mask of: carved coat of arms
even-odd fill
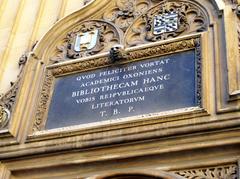
[[[95,54],[95,53],[100,51],[104,48],[104,44],[102,43],[104,40],[104,26],[98,23],[88,22],[90,23],[85,23],[83,24],[78,28],[70,33],[69,32],[68,38],[67,36],[68,42],[67,57],[73,59],[81,57]]]
[[[161,15],[156,15],[154,16],[153,25],[153,34],[156,35],[157,35],[168,32],[173,32],[177,30],[178,28],[178,13],[176,12],[169,12]]]
[[[77,34],[76,39],[75,37],[74,50],[77,52],[85,51],[86,50],[90,50],[94,48],[96,46],[98,38],[99,32],[99,30],[98,29],[94,29],[96,30],[92,30],[87,32]]]
[[[172,2],[169,2],[162,4],[159,6],[157,6],[143,16],[145,20],[146,24],[146,33],[145,40],[154,42],[156,41],[168,39],[170,37],[172,38],[178,36],[189,28],[188,16],[188,13],[192,12],[190,7],[183,3]]]
[[[63,43],[57,47],[57,55],[51,58],[52,63],[58,63],[58,62],[70,59],[75,59],[96,54],[102,51],[107,51],[113,44],[120,43],[120,38],[118,33],[114,27],[110,24],[106,22],[99,20],[92,20],[90,21],[82,22],[80,25],[76,26],[73,30],[69,32],[65,38]]]

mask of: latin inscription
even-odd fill
[[[162,57],[158,57],[150,59],[130,63],[123,65],[114,65],[110,67],[58,78],[56,82],[54,91],[48,115],[46,127],[48,129],[103,121],[108,120],[115,120],[121,118],[160,112],[163,111],[196,106],[195,59],[194,51],[192,50]]]

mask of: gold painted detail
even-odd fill
[[[178,51],[184,50],[191,49],[195,48],[198,42],[198,38],[194,38],[186,40],[172,42],[170,43],[164,44],[157,46],[155,46],[150,48],[146,48],[139,51],[130,52],[129,54],[129,58],[132,59],[136,59],[149,57],[153,55],[162,55],[172,53],[174,53]]]
[[[83,71],[87,69],[94,68],[102,66],[109,65],[111,64],[110,60],[106,57],[101,58],[88,60],[87,60],[83,62],[79,62],[71,64],[65,65],[52,69],[52,74],[55,76],[63,75],[69,73],[80,71]]]
[[[237,165],[229,165],[227,166],[223,166],[208,168],[199,169],[185,170],[174,172],[176,174],[188,179],[238,179],[237,168],[238,168]]]
[[[208,19],[204,12],[201,8],[196,5],[192,3],[183,1],[173,2],[169,2],[163,1],[149,10],[148,9],[147,13],[138,18],[127,31],[125,37],[125,46],[135,46],[141,44],[169,39],[183,35],[190,34],[207,30],[208,24]],[[154,34],[154,30],[153,23],[155,16],[161,16],[165,14],[171,12],[176,12],[178,15],[178,26],[177,30],[171,32],[167,32],[159,34]]]
[[[75,28],[70,32],[69,32],[63,40],[63,41],[56,49],[55,56],[54,54],[50,61],[53,63],[56,63],[61,61],[80,58],[81,57],[90,56],[101,52],[105,52],[109,50],[114,44],[116,44],[120,43],[120,35],[119,33],[110,23],[99,20],[91,20],[82,23]],[[96,40],[94,47],[90,49],[82,47],[81,50],[78,51],[74,48],[76,41],[77,36],[85,34],[95,32],[93,31],[97,32],[97,36],[95,40]]]
[[[197,39],[192,39],[184,40],[160,45],[135,51],[131,52],[129,52],[127,58],[123,60],[128,61],[135,59],[145,58],[148,57],[148,58],[155,55],[162,55],[172,53],[183,50],[192,49],[196,47],[197,43]],[[106,57],[101,57],[103,58],[100,58],[88,60],[81,62],[71,63],[73,64],[62,65],[52,69],[52,73],[54,76],[58,76],[62,75],[79,71],[83,71],[90,68],[94,68],[98,67],[105,66],[112,64],[112,63],[110,59]]]
[[[53,89],[54,77],[61,76],[74,73],[81,72],[98,68],[105,67],[112,65],[111,59],[107,56],[104,57],[92,58],[92,59],[65,64],[49,67],[47,68],[44,81],[40,95],[40,98],[38,104],[37,111],[35,116],[35,120],[33,126],[33,131],[38,131],[43,130],[46,121],[47,111],[50,101],[51,96],[51,92]],[[154,46],[127,52],[128,53],[127,57],[122,59],[117,63],[125,63],[130,62],[136,60],[141,60],[141,59],[164,55],[178,52],[193,49],[198,49],[200,41],[199,37],[196,37],[187,39]],[[199,91],[197,100],[201,101],[201,95]],[[199,81],[198,88],[201,92],[201,85]],[[197,60],[197,61],[201,61],[201,57],[199,56]],[[200,71],[198,75],[202,75]]]
[[[136,18],[137,17],[144,13],[149,9],[151,4],[150,1],[144,0],[122,0],[120,1],[116,1],[116,6],[114,7],[110,10],[104,13],[103,18],[105,20],[112,22],[118,27],[124,31],[133,23]]]
[[[19,61],[19,65],[20,71],[17,77],[17,78],[16,82],[11,82],[11,87],[7,92],[7,93],[0,95],[0,130],[6,128],[9,122],[10,118],[10,113],[12,112],[14,104],[15,104],[17,93],[20,85],[21,79],[21,78],[23,75],[23,70],[25,65],[27,61],[27,54],[23,54],[20,58]]]

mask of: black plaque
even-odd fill
[[[49,129],[109,120],[160,112],[182,108],[198,106],[197,91],[196,59],[194,50],[192,50],[168,55],[134,62],[122,65],[114,66],[80,73],[57,78],[48,114],[46,129]]]

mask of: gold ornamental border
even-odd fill
[[[40,94],[33,124],[33,132],[44,130],[44,128],[47,118],[48,110],[50,103],[54,87],[54,82],[57,77],[88,71],[113,65],[107,54],[93,56],[85,59],[81,59],[63,62],[61,63],[47,66],[45,72],[44,79]],[[201,35],[196,36],[163,43],[164,42],[159,42],[148,45],[126,49],[128,56],[127,58],[117,63],[120,64],[124,64],[136,61],[167,55],[184,51],[191,50],[195,49],[196,73],[196,95],[198,106],[201,107],[201,96],[202,98],[201,89],[201,55]]]

